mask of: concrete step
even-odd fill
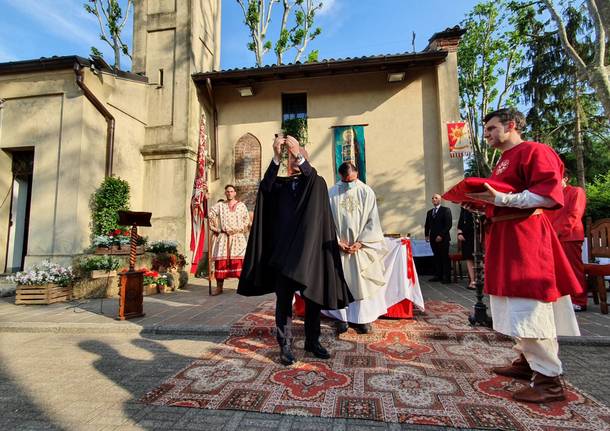
[[[0,297],[15,296],[16,284],[8,279],[9,275],[10,276],[14,274],[0,274]]]

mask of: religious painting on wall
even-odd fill
[[[335,168],[336,182],[340,181],[340,177],[338,173],[338,168],[343,162],[350,161],[358,168],[358,177],[362,182],[366,183],[365,141],[364,134],[364,125],[356,125],[354,126],[340,126],[334,127]]]

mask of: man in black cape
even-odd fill
[[[253,220],[237,292],[245,296],[256,296],[276,292],[276,317],[277,341],[280,346],[280,361],[285,365],[291,365],[295,361],[291,346],[292,301],[295,292],[299,290],[306,303],[305,324],[305,350],[322,359],[327,359],[331,356],[320,344],[320,310],[325,309],[342,309],[353,300],[344,279],[335,229],[329,202],[326,182],[306,160],[306,153],[295,138],[278,136],[273,143],[274,156],[259,186]],[[287,145],[289,154],[289,177],[278,177],[282,145]]]

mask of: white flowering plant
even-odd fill
[[[116,230],[111,231],[106,235],[97,235],[93,237],[92,242],[92,246],[100,248],[111,248],[111,246],[125,246],[130,244],[131,236],[130,230],[114,229]],[[148,238],[138,235],[136,245],[145,245]]]
[[[157,241],[152,241],[147,250],[153,253],[165,253],[176,254],[178,250],[178,242],[171,240],[161,240]]]
[[[22,285],[43,285],[48,283],[52,283],[61,286],[69,286],[74,280],[75,276],[71,266],[65,267],[55,263],[46,260],[41,263],[36,265],[27,271],[19,272],[9,278],[10,281]]]

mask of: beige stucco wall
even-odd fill
[[[74,71],[66,71],[0,76],[0,95],[5,101],[1,112],[0,133],[0,149],[4,150],[0,163],[9,169],[0,169],[0,189],[10,184],[11,177],[10,160],[6,155],[12,148],[34,148],[34,167],[28,244],[25,267],[46,258],[62,262],[69,262],[73,254],[79,253],[90,244],[90,222],[89,197],[103,179],[106,149],[106,121],[85,97],[75,81]],[[142,201],[142,158],[139,152],[144,137],[144,123],[132,97],[145,98],[145,93],[133,89],[145,86],[140,82],[121,80],[102,74],[96,77],[88,69],[85,73],[85,82],[103,102],[113,101],[114,105],[106,105],[116,119],[115,144],[115,172],[128,178],[132,186],[132,207]],[[8,209],[0,208],[0,270],[4,270]],[[131,103],[134,117],[126,115]],[[133,160],[125,155],[134,155]]]
[[[6,250],[6,245],[8,238],[8,225],[10,209],[9,196],[11,185],[11,157],[5,151],[0,151],[0,193],[2,197],[2,201],[0,203],[0,271],[5,272]],[[0,108],[0,142],[2,129],[1,128],[3,112]]]
[[[443,83],[440,92],[436,68],[409,70],[405,82],[389,84],[385,73],[368,73],[330,77],[279,81],[254,85],[255,97],[240,97],[235,87],[216,87],[216,99],[219,115],[219,155],[220,179],[212,184],[212,202],[222,197],[222,186],[234,180],[233,167],[234,163],[233,146],[241,135],[250,132],[262,142],[262,166],[267,166],[272,156],[271,146],[274,134],[281,126],[281,93],[306,92],[308,103],[308,127],[310,142],[308,147],[311,163],[326,180],[329,186],[334,185],[333,135],[332,126],[342,125],[365,124],[367,182],[376,191],[384,232],[410,233],[423,238],[423,223],[431,194],[440,190],[461,173],[461,161],[445,159],[445,140],[443,132],[445,112],[457,110],[457,105],[446,109],[445,104],[454,103],[457,99],[438,99],[451,91],[457,92],[457,83]]]
[[[196,87],[191,78],[192,74],[218,68],[220,59],[221,0],[168,1],[162,0],[139,0],[135,2],[134,27],[133,72],[144,72],[149,77],[147,109],[148,121],[145,134],[145,145],[142,149],[145,164],[143,176],[144,194],[158,198],[145,200],[144,208],[152,213],[150,239],[170,239],[179,241],[181,250],[187,251],[190,239],[190,212],[189,205],[194,179],[200,117],[202,111]],[[159,69],[163,69],[163,86],[159,85]]]

